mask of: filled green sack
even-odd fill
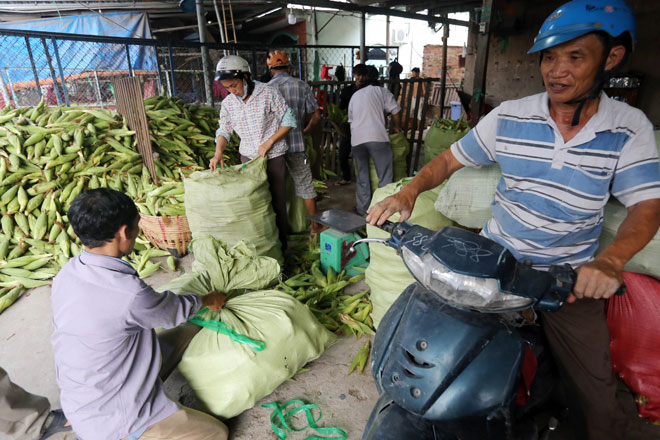
[[[274,212],[271,203],[271,196],[266,173],[266,159],[259,156],[245,164],[232,166],[223,169],[200,171],[194,173],[184,180],[186,214],[193,238],[208,234],[230,245],[244,240],[255,249],[257,255],[273,257],[281,263],[283,261]]]
[[[660,230],[650,242],[625,265],[624,270],[648,275],[660,278],[660,266],[658,263],[660,260]],[[596,252],[596,256],[612,243],[621,224],[627,216],[628,212],[626,208],[619,202],[615,199],[611,198],[605,207],[602,232],[599,241],[599,247]]]
[[[303,233],[309,230],[310,226],[310,222],[307,217],[308,213],[303,199],[295,194],[295,190],[293,181],[291,177],[287,174],[287,181],[286,185],[287,199],[286,203],[288,224],[289,226],[289,232],[294,234]]]
[[[371,291],[371,299],[373,306],[372,317],[375,327],[377,328],[384,314],[407,286],[416,282],[395,250],[380,243],[369,243],[370,263],[366,271],[365,280]],[[446,226],[454,225],[452,221],[436,211],[434,205],[442,186],[432,190],[421,193],[417,199],[411,216],[408,221],[436,231]],[[406,179],[378,189],[372,198],[372,205],[399,191],[403,183],[410,179]],[[367,224],[367,234],[369,238],[388,238],[389,234],[378,228]],[[399,220],[399,214],[394,214],[389,220],[395,222]]]
[[[403,132],[390,135],[390,140],[393,156],[393,182],[396,182],[408,176],[407,169],[407,157],[410,149],[408,140],[406,138]],[[372,160],[370,158],[369,165],[371,189],[373,194],[378,188],[378,177],[375,166]]]
[[[497,186],[501,177],[501,171],[499,165],[495,164],[479,168],[465,167],[454,173],[445,184],[438,196],[435,206],[436,210],[460,225],[471,229],[481,229],[492,216],[491,204],[493,203]]]
[[[456,121],[435,120],[428,129],[424,139],[424,166],[456,142],[466,135],[469,129]]]
[[[308,308],[290,295],[276,291],[255,291],[228,299],[224,307],[217,313],[208,311],[199,315],[201,318],[221,321],[237,333],[265,343],[264,351],[257,351],[211,329],[203,328],[191,341],[178,366],[197,397],[211,413],[223,418],[231,418],[254,406],[259,400],[271,393],[281,384],[297,373],[304,365],[320,356],[326,348],[336,341],[336,336],[319,323]]]
[[[276,291],[263,290],[240,294],[245,289],[261,289],[271,285],[279,277],[279,266],[274,259],[267,257],[256,257],[243,242],[229,248],[208,236],[193,240],[192,247],[195,258],[192,271],[160,287],[159,291],[169,290],[178,293],[194,293],[202,295],[214,290],[228,293],[228,301],[219,312],[206,311],[197,315],[200,319],[220,321],[235,333],[266,344],[261,352],[228,336],[205,327],[191,341],[178,366],[201,402],[215,415],[226,418],[236,416],[276,389],[281,383],[290,378],[308,362],[317,358],[336,340],[336,336],[319,323],[307,307],[288,294]]]

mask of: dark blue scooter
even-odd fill
[[[387,223],[381,227],[392,235],[388,240],[368,239],[357,241],[379,241],[397,250],[417,283],[410,285],[393,304],[380,323],[373,346],[371,367],[380,395],[363,434],[362,440],[502,439],[546,438],[551,427],[521,429],[521,415],[549,397],[552,382],[549,356],[543,349],[540,333],[520,324],[521,310],[558,310],[573,288],[577,275],[569,266],[554,266],[547,272],[539,271],[517,261],[507,249],[487,238],[459,228],[447,227],[438,232],[406,223]]]

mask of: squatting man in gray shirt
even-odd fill
[[[201,297],[194,295],[177,295],[171,292],[158,293],[139,278],[137,272],[121,258],[131,253],[139,232],[139,214],[133,201],[123,193],[105,188],[86,191],[75,199],[68,212],[68,218],[75,232],[85,246],[83,253],[68,262],[55,278],[52,291],[53,329],[52,341],[62,408],[74,431],[80,440],[154,439],[228,439],[228,430],[222,422],[209,415],[179,405],[166,396],[161,379],[163,371],[174,367],[161,360],[161,350],[172,350],[163,340],[185,341],[175,350],[179,357],[198,328],[185,323],[204,306],[215,312],[224,305],[225,295],[213,292]],[[170,328],[157,337],[153,328]]]

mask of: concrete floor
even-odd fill
[[[348,439],[357,440],[361,438],[362,430],[377,398],[376,388],[369,372],[346,375],[350,363],[364,341],[353,338],[342,338],[318,359],[307,366],[307,370],[296,375],[294,381],[287,381],[253,408],[228,421],[232,440],[260,440],[277,438],[271,431],[269,418],[271,409],[261,408],[262,403],[277,401],[281,403],[292,399],[299,399],[319,405],[323,413],[319,426],[331,426],[343,428],[348,434]],[[50,343],[51,328],[50,288],[44,287],[27,293],[0,316],[0,365],[7,370],[13,381],[31,392],[48,397],[54,409],[59,407],[59,391],[56,384],[52,349]],[[622,384],[620,388],[620,399],[629,415],[630,425],[627,440],[647,440],[660,438],[660,427],[654,426],[637,416],[632,395]],[[326,197],[319,204],[319,210],[325,210],[333,207],[352,210],[355,204],[354,198],[355,184],[342,187],[330,186]],[[176,370],[164,384],[171,398],[193,407],[198,406],[195,398],[183,377]],[[176,276],[172,273],[160,271],[146,280],[153,285],[158,287]],[[188,256],[179,261],[186,271],[190,269],[193,257]],[[314,433],[308,430],[303,433],[289,435],[289,440],[298,440]],[[568,439],[567,434],[559,431],[549,439],[558,440]],[[351,291],[357,292],[365,287],[362,282],[351,287]],[[69,439],[73,437],[58,436],[52,440]]]

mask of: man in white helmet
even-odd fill
[[[296,121],[293,113],[282,96],[276,89],[252,80],[249,66],[246,60],[238,56],[229,55],[222,58],[217,65],[216,79],[220,81],[230,94],[223,100],[219,118],[219,128],[216,134],[216,153],[210,162],[210,169],[215,170],[218,165],[224,166],[223,153],[234,130],[241,138],[239,149],[242,161],[246,162],[258,156],[266,157],[268,178],[282,249],[286,249],[288,225],[286,210],[286,171],[285,154],[288,148],[285,137],[290,130],[296,127]]]
[[[559,311],[541,313],[543,328],[573,406],[571,413],[580,417],[581,440],[625,439],[626,419],[616,399],[616,382],[609,354],[609,336],[605,318],[604,300],[615,293],[623,281],[622,272],[625,264],[651,240],[660,226],[660,170],[652,125],[640,110],[609,98],[601,90],[609,74],[622,64],[635,43],[635,24],[632,12],[623,0],[576,0],[563,5],[546,19],[529,53],[541,53],[541,70],[546,92],[514,101],[504,102],[481,120],[465,137],[424,167],[416,177],[397,194],[372,207],[366,220],[379,225],[395,212],[401,212],[401,221],[409,218],[418,194],[440,184],[461,167],[500,163],[502,175],[492,207],[494,216],[485,224],[482,234],[503,245],[521,261],[529,261],[536,269],[545,269],[554,264],[569,264],[579,272],[577,282],[567,302]],[[628,208],[628,214],[611,245],[595,256],[602,225],[604,207],[611,194]]]

